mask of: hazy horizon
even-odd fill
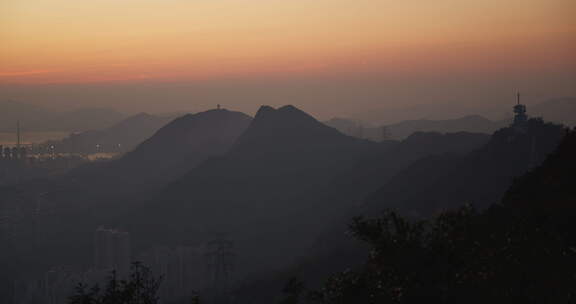
[[[576,67],[576,0],[107,0],[0,0],[0,304],[146,303],[151,304],[271,304],[439,303],[443,304],[528,303],[554,304],[576,298]]]
[[[206,1],[119,1],[105,0],[89,3],[66,0],[8,0],[1,3],[0,97],[50,107],[109,107],[124,112],[197,112],[221,104],[228,108],[253,114],[261,104],[276,106],[293,103],[323,119],[339,116],[349,116],[378,109],[409,107],[415,105],[453,104],[458,107],[486,108],[513,103],[515,91],[522,91],[524,103],[530,104],[550,98],[576,95],[576,21],[571,17],[576,5],[570,0],[552,0],[459,2],[448,0],[410,3],[362,1],[254,1],[245,4],[230,0]]]
[[[291,104],[300,107],[322,120],[338,117],[375,121],[379,120],[368,116],[382,115],[381,121],[390,123],[408,119],[446,119],[475,114],[486,116],[491,119],[501,119],[516,101],[516,90],[509,83],[496,84],[491,88],[477,86],[472,94],[465,87],[456,85],[441,90],[430,85],[419,91],[415,91],[400,87],[388,87],[368,82],[347,87],[341,82],[320,81],[281,81],[261,88],[256,82],[240,81],[225,84],[218,82],[200,84],[196,83],[122,84],[45,85],[32,87],[22,86],[0,86],[4,96],[3,101],[11,101],[40,106],[51,110],[62,111],[90,108],[107,108],[129,115],[145,112],[152,114],[195,113],[215,108],[218,104],[230,110],[240,111],[253,116],[261,105],[280,106]],[[566,83],[566,89],[559,88],[553,92],[530,89],[520,90],[523,104],[534,105],[548,100],[576,96],[576,91],[571,91]],[[386,110],[392,113],[405,112],[409,117],[387,117]],[[429,116],[421,113],[426,110],[430,111]],[[445,115],[438,116],[436,112],[441,112]],[[410,110],[415,111],[410,115]]]

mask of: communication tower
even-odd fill
[[[520,103],[520,94],[518,91],[517,96],[517,103],[514,107],[514,112],[515,114],[513,122],[513,126],[514,126],[518,127],[523,125],[528,119],[528,117],[526,113],[526,106]]]
[[[233,272],[234,272],[234,259],[235,261],[234,245],[233,241],[227,239],[223,236],[220,236],[206,244],[206,252],[205,254],[207,270],[207,282],[210,295],[213,304],[226,304],[231,302],[230,292]]]

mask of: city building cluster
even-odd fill
[[[81,282],[90,285],[98,284],[103,288],[112,271],[116,272],[118,279],[128,279],[132,262],[137,261],[150,268],[154,276],[161,278],[161,283],[158,295],[160,304],[173,303],[187,303],[196,296],[200,290],[206,290],[208,297],[206,303],[229,303],[231,298],[232,275],[234,270],[234,254],[232,241],[221,238],[196,246],[154,247],[138,254],[133,256],[131,234],[120,229],[100,226],[94,233],[93,264],[86,270],[80,270],[63,266],[52,268],[41,276],[33,278],[20,278],[13,283],[13,304],[58,304],[65,303],[77,284]]]
[[[25,147],[11,146],[13,147],[0,145],[0,159],[5,160],[25,160],[27,157],[28,152],[26,148]]]
[[[100,227],[95,231],[94,240],[94,264],[87,271],[80,271],[76,269],[64,267],[54,267],[39,278],[31,278],[20,279],[14,282],[13,294],[14,304],[59,304],[66,303],[68,298],[74,291],[74,287],[81,282],[91,285],[96,284],[102,285],[110,275],[112,271],[115,271],[120,279],[127,277],[132,259],[130,233],[116,229]]]
[[[94,269],[98,271],[103,271],[107,272],[115,270],[120,277],[125,277],[129,272],[132,259],[130,233],[116,229],[107,228],[103,227],[99,227],[95,232],[94,241]]]

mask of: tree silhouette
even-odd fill
[[[370,250],[368,261],[360,270],[339,273],[328,279],[321,290],[311,293],[312,302],[325,304],[366,303],[480,303],[496,302],[521,303],[570,303],[575,300],[574,294],[576,283],[576,254],[548,220],[537,215],[529,216],[518,216],[513,210],[500,206],[495,206],[479,214],[469,206],[446,212],[431,220],[409,220],[389,211],[374,219],[355,218],[350,227],[355,237],[369,244]]]
[[[299,303],[301,296],[305,291],[305,287],[303,282],[294,276],[293,278],[291,278],[283,289],[283,292],[285,296],[279,303],[282,304],[295,304]]]
[[[129,278],[125,280],[123,279],[119,280],[115,271],[111,272],[105,289],[101,290],[98,285],[90,287],[84,283],[79,283],[75,289],[75,294],[70,297],[68,303],[71,304],[155,304],[159,301],[157,294],[161,282],[161,278],[154,277],[150,269],[139,262],[134,262],[131,266],[131,272]]]
[[[403,218],[393,211],[387,211],[377,218],[355,218],[350,225],[350,230],[355,238],[368,244],[370,250],[367,262],[358,269],[335,274],[326,281],[320,290],[311,292],[309,298],[313,303],[328,304],[371,303],[394,303],[401,304],[424,303],[453,304],[462,303],[576,303],[576,227],[574,223],[576,195],[576,180],[573,175],[576,169],[576,129],[568,132],[555,152],[541,165],[515,181],[501,203],[479,212],[468,206],[444,212],[431,219],[424,220]]]

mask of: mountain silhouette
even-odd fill
[[[436,120],[428,119],[406,120],[397,123],[375,127],[362,123],[340,118],[331,119],[325,123],[336,128],[342,132],[349,135],[379,141],[385,139],[404,139],[417,132],[427,132],[450,133],[465,132],[490,134],[500,128],[505,126],[507,122],[501,121],[495,122],[483,117],[479,115],[470,115],[454,119]]]
[[[504,126],[502,122],[495,122],[478,115],[469,115],[461,118],[442,120],[431,120],[427,119],[415,120],[409,120],[386,126],[392,136],[399,138],[403,138],[418,131],[422,131],[446,133],[465,132],[483,133],[490,134]]]
[[[563,126],[544,122],[539,119],[530,119],[525,129],[509,127],[498,130],[484,144],[472,149],[441,153],[433,153],[426,155],[396,171],[395,175],[387,179],[382,179],[383,184],[364,199],[363,203],[356,208],[350,210],[348,215],[342,218],[325,232],[318,240],[313,255],[319,255],[328,262],[344,264],[362,259],[363,248],[345,234],[347,225],[354,216],[362,215],[370,217],[378,216],[384,210],[391,209],[412,217],[425,218],[446,210],[468,204],[481,208],[500,202],[514,178],[523,174],[539,164],[556,148],[566,132]],[[319,273],[328,269],[327,264],[319,264],[315,270]],[[339,257],[334,255],[335,250],[340,252]]]
[[[323,124],[304,112],[292,106],[286,106],[276,109],[264,105],[259,110],[250,125],[226,155],[206,161],[169,186],[149,204],[147,209],[140,217],[147,235],[157,234],[158,240],[178,242],[183,235],[177,231],[185,231],[189,241],[203,240],[210,231],[222,231],[230,233],[240,246],[243,269],[250,268],[254,271],[271,268],[286,262],[309,245],[313,237],[328,221],[348,207],[350,202],[325,200],[328,194],[323,191],[334,176],[350,168],[358,160],[373,152],[376,144],[346,136]],[[148,222],[153,215],[158,223],[170,222],[170,225],[153,226]],[[265,244],[271,248],[268,252],[261,247]]]
[[[373,156],[361,160],[351,169],[336,178],[331,186],[342,190],[340,195],[347,195],[349,200],[360,201],[364,199],[366,195],[375,191],[399,172],[419,159],[434,155],[452,154],[461,155],[466,154],[486,144],[490,138],[487,134],[460,132],[443,134],[434,132],[417,132],[402,141],[385,141],[380,143],[380,151]]]
[[[335,248],[331,254],[309,258],[283,277],[286,283],[290,277],[305,278],[305,286],[316,289],[323,288],[324,295],[337,296],[336,302],[356,303],[368,301],[388,286],[398,287],[388,283],[398,275],[409,291],[420,293],[400,300],[407,303],[418,302],[422,299],[450,303],[472,302],[483,303],[507,298],[513,302],[518,299],[533,300],[543,303],[565,302],[572,294],[575,255],[570,250],[576,243],[574,222],[576,195],[573,173],[576,168],[576,129],[562,136],[560,144],[547,156],[542,164],[533,168],[515,180],[503,199],[483,210],[466,207],[460,207],[444,211],[436,216],[419,219],[400,217],[395,212],[370,213],[367,218],[357,218],[351,221],[351,235],[362,243],[350,244],[344,248]],[[510,151],[522,161],[527,161],[519,151],[526,149],[526,139],[545,139],[560,130],[554,125],[544,125],[542,121],[532,120],[526,128],[510,128],[501,130],[485,148],[478,151],[481,155],[488,150],[501,155],[493,160],[503,160]],[[277,277],[264,279],[253,285],[260,290],[276,290],[276,296],[282,289]],[[266,303],[266,300],[257,301],[249,294],[263,295],[244,288],[241,298],[250,299],[250,303]],[[331,284],[319,286],[318,282],[335,273],[335,269],[345,272],[332,277]],[[408,191],[420,192],[421,184],[415,183]],[[486,290],[472,299],[470,295],[479,288]],[[366,277],[348,275],[366,270]],[[455,279],[458,283],[437,283],[447,279]],[[432,243],[420,247],[414,240]],[[430,292],[429,287],[436,284],[439,291]],[[508,166],[501,171],[506,175],[513,166]],[[380,294],[387,303],[387,291]],[[544,148],[534,149],[543,152],[549,146],[545,143]],[[416,278],[415,283],[404,283],[412,278]],[[429,168],[421,167],[423,175]],[[424,193],[421,199],[426,200],[428,193]],[[423,248],[426,252],[413,254]],[[478,160],[476,155],[468,160]],[[447,291],[450,296],[440,295]],[[356,265],[349,262],[356,259]],[[471,280],[468,284],[461,280]],[[481,186],[494,186],[489,183]],[[355,249],[357,254],[350,255]],[[420,233],[431,233],[424,236]]]
[[[209,158],[226,152],[248,125],[251,118],[243,113],[230,111],[223,110],[211,110],[194,114],[188,114],[175,119],[160,129],[149,138],[119,159],[107,162],[93,164],[78,168],[69,173],[65,178],[76,180],[75,184],[84,184],[85,191],[95,191],[101,194],[134,193],[147,193],[160,187]]]
[[[512,210],[515,216],[526,218],[535,218],[546,222],[572,247],[576,245],[576,224],[574,220],[576,213],[576,180],[573,175],[576,170],[576,129],[572,129],[563,139],[556,150],[546,159],[542,165],[515,179],[503,198],[502,205]]]
[[[545,101],[529,107],[531,113],[537,116],[541,117],[545,120],[564,124],[570,126],[576,126],[576,97],[566,97],[562,98],[556,98]]]
[[[353,269],[366,259],[368,250],[365,245],[352,238],[348,232],[348,225],[354,216],[378,217],[385,209],[395,209],[406,215],[424,218],[442,211],[469,203],[482,208],[500,201],[515,177],[524,174],[539,164],[556,148],[566,132],[563,126],[543,122],[538,119],[531,119],[524,130],[505,128],[496,132],[490,137],[477,142],[476,146],[469,144],[457,149],[455,137],[466,138],[465,132],[444,141],[453,148],[447,149],[438,143],[444,135],[436,133],[417,133],[382,154],[397,160],[400,155],[416,157],[420,152],[421,157],[396,170],[392,177],[386,177],[386,168],[394,172],[390,166],[399,162],[391,161],[388,165],[383,156],[369,161],[374,164],[380,163],[380,167],[373,171],[367,180],[380,180],[382,185],[364,199],[363,203],[348,210],[348,214],[331,224],[318,238],[312,250],[291,267],[275,273],[271,272],[245,285],[239,292],[239,298],[254,303],[268,303],[276,297],[290,277],[306,278],[307,286],[314,288],[336,269]],[[546,193],[559,191],[557,203],[573,208],[568,200],[574,197],[571,179],[564,178],[571,173],[572,151],[573,140],[569,144],[565,138],[560,153],[551,156],[544,166],[520,179],[511,187],[505,200],[511,205],[531,204],[531,192],[536,193],[533,200],[545,204],[540,207],[546,210],[547,198],[537,196],[541,189],[534,189],[544,180],[550,180]],[[420,150],[424,150],[433,143],[437,143],[436,153],[423,154]],[[367,175],[366,166],[356,171]],[[552,182],[550,178],[559,178],[563,182]],[[527,187],[535,187],[528,191],[523,191]],[[564,220],[568,224],[574,221]]]
[[[45,146],[55,146],[54,151],[62,153],[86,153],[109,152],[123,152],[130,151],[143,141],[151,136],[160,128],[173,118],[156,116],[145,113],[140,113],[129,117],[114,125],[106,129],[86,131],[70,135],[62,140],[54,141],[50,141],[43,144]]]
[[[482,145],[488,137],[481,134],[444,135],[440,134],[418,134],[401,145],[394,141],[376,143],[344,135],[334,129],[323,124],[304,112],[292,106],[287,106],[276,109],[266,106],[262,106],[249,126],[226,155],[211,159],[195,168],[168,187],[148,205],[140,220],[146,235],[156,235],[156,240],[168,242],[178,242],[183,230],[191,242],[205,239],[211,231],[222,231],[230,233],[232,238],[238,241],[243,259],[241,265],[252,271],[270,270],[286,264],[311,246],[315,238],[330,223],[356,204],[358,200],[381,185],[380,172],[371,172],[375,166],[377,171],[389,171],[398,170],[421,156],[438,151],[472,149]],[[154,226],[148,220],[153,214],[159,223],[170,221],[170,225]]]
[[[345,269],[354,265],[365,258],[364,247],[346,236],[347,224],[351,220],[350,214],[357,214],[358,203],[363,201],[367,195],[375,191],[403,169],[422,158],[440,154],[465,155],[485,145],[490,139],[490,135],[464,132],[443,134],[432,132],[417,132],[402,141],[384,141],[374,146],[375,152],[370,154],[359,161],[352,167],[338,175],[321,191],[333,194],[324,198],[331,202],[340,200],[348,202],[349,208],[331,221],[318,235],[314,243],[299,261],[277,273],[271,271],[256,277],[253,281],[249,281],[239,292],[239,298],[252,303],[271,303],[277,295],[277,291],[282,289],[286,281],[293,275],[307,278],[307,283],[318,282],[322,280],[335,269]]]
[[[233,148],[232,153],[237,154],[250,153],[265,154],[269,151],[278,151],[280,147],[288,149],[286,152],[301,150],[308,153],[319,150],[328,150],[336,148],[349,146],[351,144],[358,144],[359,141],[347,136],[334,129],[323,124],[308,114],[300,110],[293,106],[289,105],[277,109],[267,106],[262,106],[256,114],[254,121],[246,131],[239,139],[238,143]]]
[[[124,119],[126,115],[110,109],[102,108],[82,108],[64,111],[53,110],[40,106],[14,101],[0,101],[0,131],[5,132],[14,132],[16,121],[20,120],[23,130],[28,131],[77,131],[96,130],[106,128]]]
[[[544,122],[539,119],[530,119],[524,129],[519,130],[513,127],[503,128],[494,133],[489,142],[481,148],[465,156],[443,155],[422,159],[405,169],[367,199],[367,208],[373,212],[387,208],[392,208],[412,215],[425,216],[468,203],[481,208],[500,201],[506,190],[511,184],[514,177],[522,175],[532,168],[540,164],[556,147],[566,132],[564,126]]]
[[[43,219],[39,223],[38,229],[42,232],[38,239],[38,246],[45,252],[37,262],[54,264],[81,262],[88,259],[92,243],[89,237],[98,226],[104,224],[113,224],[135,212],[145,200],[172,180],[209,158],[220,153],[225,153],[248,125],[251,118],[243,113],[224,110],[213,110],[187,115],[176,119],[159,130],[150,138],[138,146],[135,150],[116,160],[94,163],[74,169],[62,176],[56,176],[49,179],[36,180],[18,185],[17,188],[32,199],[25,204],[35,205],[41,200],[43,210],[48,210],[38,216]],[[155,220],[153,215],[148,221]]]
[[[135,150],[128,153],[112,165],[125,170],[132,170],[144,173],[147,171],[156,178],[168,171],[169,178],[174,178],[178,175],[186,172],[208,158],[226,153],[251,122],[251,117],[240,112],[229,111],[224,109],[218,109],[192,114],[188,114],[174,120],[159,130],[151,137],[140,144]]]
[[[576,214],[576,179],[572,178],[576,170],[576,130],[571,130],[564,138],[556,151],[547,158],[542,165],[532,170],[526,174],[516,179],[506,193],[503,200],[503,204],[513,208],[531,212],[535,212],[543,215],[546,214],[571,218]]]

